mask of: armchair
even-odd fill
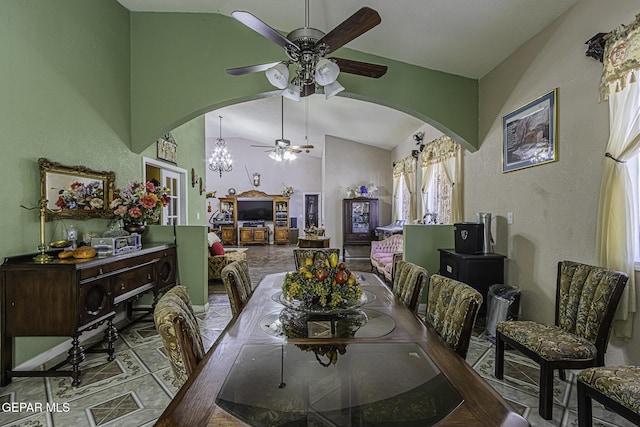
[[[626,274],[599,267],[568,261],[558,262],[555,325],[546,325],[531,321],[509,321],[497,323],[496,331],[495,376],[499,379],[503,379],[505,345],[511,346],[540,365],[539,414],[548,421],[552,416],[554,370],[558,369],[561,379],[565,379],[564,369],[579,369],[604,365],[604,357],[608,344],[610,328],[614,313],[628,278]]]

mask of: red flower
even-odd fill
[[[155,186],[153,182],[149,181],[146,184],[147,191],[151,192],[151,193],[155,192]]]
[[[142,215],[142,211],[137,206],[133,206],[135,207],[130,208],[128,212],[129,216],[136,219],[141,217]]]

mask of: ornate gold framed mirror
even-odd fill
[[[65,166],[44,158],[39,158],[39,165],[41,180],[41,200],[46,200],[45,211],[46,220],[65,218],[85,219],[92,218],[109,218],[113,216],[112,211],[108,208],[113,196],[115,180],[115,172],[95,171],[82,166]]]

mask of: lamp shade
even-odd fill
[[[335,63],[325,58],[321,58],[317,63],[316,67],[315,76],[315,80],[319,85],[324,86],[332,83],[336,81],[340,72],[339,66]]]
[[[294,101],[299,101],[300,99],[300,86],[291,83],[282,91],[281,95],[286,98],[290,99]]]
[[[274,86],[280,89],[284,89],[288,86],[289,70],[286,64],[281,62],[266,70],[265,74],[269,82]]]
[[[335,82],[328,84],[324,86],[325,99],[328,99],[345,89],[338,81],[335,81]]]

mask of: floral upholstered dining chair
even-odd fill
[[[163,345],[169,359],[174,375],[174,386],[181,387],[204,356],[204,348],[198,325],[186,287],[182,286],[175,286],[163,295],[158,302],[154,310],[154,320],[156,328],[163,341]]]
[[[473,328],[479,308],[483,301],[483,297],[477,290],[466,284],[434,273],[429,280],[427,299],[427,307],[425,317],[425,323],[433,328],[438,335],[457,353],[465,359],[467,353]]]
[[[566,380],[564,369],[579,369],[604,365],[604,358],[608,343],[613,316],[628,278],[626,274],[608,269],[570,261],[562,261],[558,263],[556,296],[555,325],[547,325],[531,321],[509,321],[497,323],[496,330],[495,375],[497,379],[503,379],[505,345],[509,345],[533,360],[540,365],[539,414],[548,421],[552,416],[554,371],[559,370],[560,379]]]
[[[221,277],[229,298],[233,317],[238,315],[242,310],[251,296],[253,292],[248,266],[246,260],[236,260],[224,267],[221,273]]]
[[[404,260],[399,260],[396,265],[394,274],[392,291],[397,297],[401,299],[408,308],[415,313],[417,310],[422,293],[427,281],[428,275],[427,270],[420,266]]]
[[[592,399],[598,401],[608,409],[617,413],[636,425],[640,425],[640,366],[606,366],[588,368],[578,373],[577,382],[578,427],[592,427]]]

